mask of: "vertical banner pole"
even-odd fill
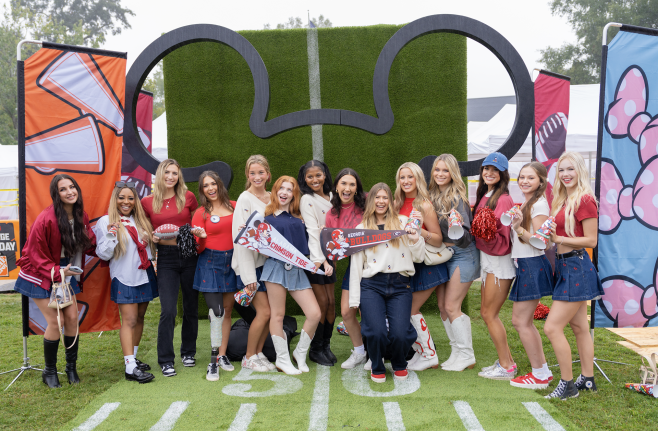
[[[21,255],[27,238],[26,213],[26,195],[25,158],[25,105],[24,82],[24,63],[20,58],[17,62],[17,80],[18,102],[18,149],[19,165],[18,169],[19,173],[19,228],[20,244],[19,248]],[[27,296],[22,295],[22,321],[23,337],[29,337],[29,300]],[[25,354],[25,361],[27,361],[27,354]]]

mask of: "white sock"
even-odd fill
[[[129,374],[132,374],[133,370],[136,368],[135,355],[126,355],[128,356],[124,356],[125,366],[126,366],[126,370],[125,372]]]
[[[546,378],[544,375],[544,373],[543,368],[532,368],[532,373],[536,379],[545,380]]]
[[[354,348],[354,352],[358,354],[363,355],[365,354],[365,350],[364,345],[362,345]]]
[[[548,367],[547,363],[544,363],[542,366],[542,371],[545,378],[552,376],[552,373]]]
[[[133,354],[136,358],[138,350],[139,346],[134,346],[134,352]]]

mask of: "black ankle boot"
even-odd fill
[[[44,338],[44,361],[45,365],[42,374],[42,381],[50,388],[57,388],[61,387],[57,373],[57,358],[58,348],[60,343],[59,339],[51,341]]]
[[[324,325],[321,323],[319,323],[316,330],[315,334],[311,342],[310,348],[308,354],[310,360],[324,366],[332,366],[335,364],[327,358],[324,352],[324,341],[323,337],[324,331]]]
[[[72,346],[65,350],[66,361],[66,365],[65,370],[70,384],[79,384],[80,380],[76,369],[76,365],[78,354],[79,338],[74,337],[70,336],[64,336],[64,341],[65,347]],[[75,344],[71,345],[74,341],[75,339]]]
[[[334,326],[334,322],[330,322],[327,320],[325,320],[324,325],[323,349],[326,358],[335,363],[333,364],[337,363],[337,358],[330,349],[330,341],[333,334]]]

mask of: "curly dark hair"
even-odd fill
[[[298,184],[300,188],[302,195],[313,194],[313,190],[307,185],[305,176],[308,169],[312,167],[320,167],[322,170],[325,176],[323,187],[323,193],[328,196],[331,191],[333,187],[332,178],[328,167],[324,162],[316,160],[312,160],[300,167],[297,179]]]
[[[82,192],[78,184],[74,178],[66,174],[58,174],[53,177],[50,184],[50,192],[61,238],[61,243],[66,257],[71,258],[79,251],[88,249],[93,245],[87,233],[84,223],[84,209]],[[62,180],[70,180],[76,189],[78,194],[77,200],[73,205],[72,213],[74,222],[72,231],[64,205],[60,197],[58,183]]]

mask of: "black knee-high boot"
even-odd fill
[[[337,358],[333,353],[330,348],[330,341],[333,334],[335,320],[334,322],[329,322],[327,318],[324,323],[323,352],[324,350],[325,357],[334,363],[337,363]]]
[[[324,366],[332,366],[335,364],[327,358],[324,352],[324,341],[323,343],[324,325],[321,323],[319,323],[316,330],[315,334],[311,342],[309,351],[308,356],[310,360]]]
[[[76,341],[76,337],[68,336],[64,336],[64,341],[65,347],[70,346],[70,348],[65,350],[66,361],[66,365],[65,370],[70,384],[77,384],[81,382],[77,373],[76,364],[78,355],[79,337]],[[71,345],[75,339],[75,342],[71,347]]]
[[[60,342],[59,338],[56,340],[48,340],[44,338],[44,369],[42,373],[42,379],[44,383],[48,385],[49,388],[57,388],[61,387],[57,373],[57,355]]]

